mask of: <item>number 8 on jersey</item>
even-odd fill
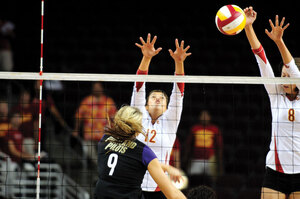
[[[294,122],[295,120],[295,113],[294,109],[289,109],[288,113],[288,117],[289,121]]]

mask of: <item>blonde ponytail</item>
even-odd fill
[[[110,128],[106,129],[105,133],[110,135],[120,141],[127,140],[131,140],[135,138],[139,133],[143,133],[142,118],[142,112],[137,108],[129,106],[123,106],[116,114],[113,123]]]

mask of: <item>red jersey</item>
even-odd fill
[[[5,150],[3,149],[7,143],[5,140],[6,135],[9,128],[9,124],[8,119],[3,119],[1,120],[0,118],[0,151],[1,151]]]
[[[170,157],[169,165],[176,167],[176,161],[181,161],[177,159],[176,158],[174,153],[176,152],[180,152],[180,143],[178,138],[176,138],[174,143]]]
[[[13,141],[13,142],[15,146],[18,151],[22,151],[23,140],[23,136],[21,132],[18,130],[8,130],[7,132],[4,140],[5,144],[2,148],[3,148],[3,152],[7,154],[11,157],[13,161],[20,163],[21,162],[21,158],[13,156],[10,152],[9,148],[8,143],[10,140]]]
[[[101,96],[100,98],[90,95],[83,99],[76,113],[76,119],[82,120],[83,124],[84,139],[87,140],[100,140],[104,134],[103,133],[105,125],[106,127],[108,117],[111,118],[115,115],[117,109],[116,108],[114,101],[110,98],[105,96]]]
[[[0,119],[0,138],[1,138],[5,137],[7,130],[8,132],[9,127],[9,123],[8,119]]]
[[[34,134],[34,116],[35,118],[38,113],[36,113],[34,108],[31,103],[28,107],[24,107],[20,105],[14,106],[16,107],[12,108],[12,111],[10,112],[15,113],[19,113],[21,116],[22,123],[20,127],[20,131],[22,132],[24,137],[29,137],[33,138]]]
[[[193,159],[209,159],[213,156],[214,156],[217,150],[217,149],[222,148],[223,143],[222,140],[222,136],[217,126],[211,124],[203,126],[204,125],[196,125],[192,127],[192,135],[194,138],[194,144]]]

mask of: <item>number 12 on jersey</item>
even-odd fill
[[[155,143],[154,137],[155,139],[156,135],[156,130],[151,130],[150,132],[150,129],[147,129],[147,133],[145,137],[145,142],[148,142],[149,130],[151,135],[151,136],[149,140],[150,143]]]

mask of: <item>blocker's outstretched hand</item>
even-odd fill
[[[170,56],[174,59],[175,63],[175,73],[178,75],[184,75],[184,61],[186,58],[187,57],[191,55],[191,53],[187,53],[187,52],[190,47],[189,44],[185,49],[184,46],[184,42],[182,39],[180,46],[178,40],[179,39],[175,39],[175,43],[176,49],[174,52],[170,49],[169,50]]]
[[[272,29],[270,33],[267,29],[265,29],[265,33],[269,36],[269,38],[273,40],[275,43],[282,40],[283,34],[284,32],[290,24],[288,22],[284,27],[285,17],[283,17],[279,25],[279,19],[278,15],[276,15],[275,20],[275,27],[271,19],[269,19],[269,22]]]
[[[157,36],[154,36],[151,42],[151,35],[152,34],[148,33],[146,43],[142,37],[139,38],[141,42],[141,44],[137,43],[134,44],[141,49],[143,56],[147,58],[151,58],[159,53],[162,49],[161,47],[155,49],[154,45],[157,39]]]
[[[187,53],[187,52],[190,47],[189,44],[185,49],[184,46],[184,40],[182,40],[180,46],[179,45],[178,39],[175,39],[175,43],[176,49],[174,53],[170,48],[169,51],[170,55],[174,60],[176,62],[184,62],[185,58],[191,55],[191,53]]]

